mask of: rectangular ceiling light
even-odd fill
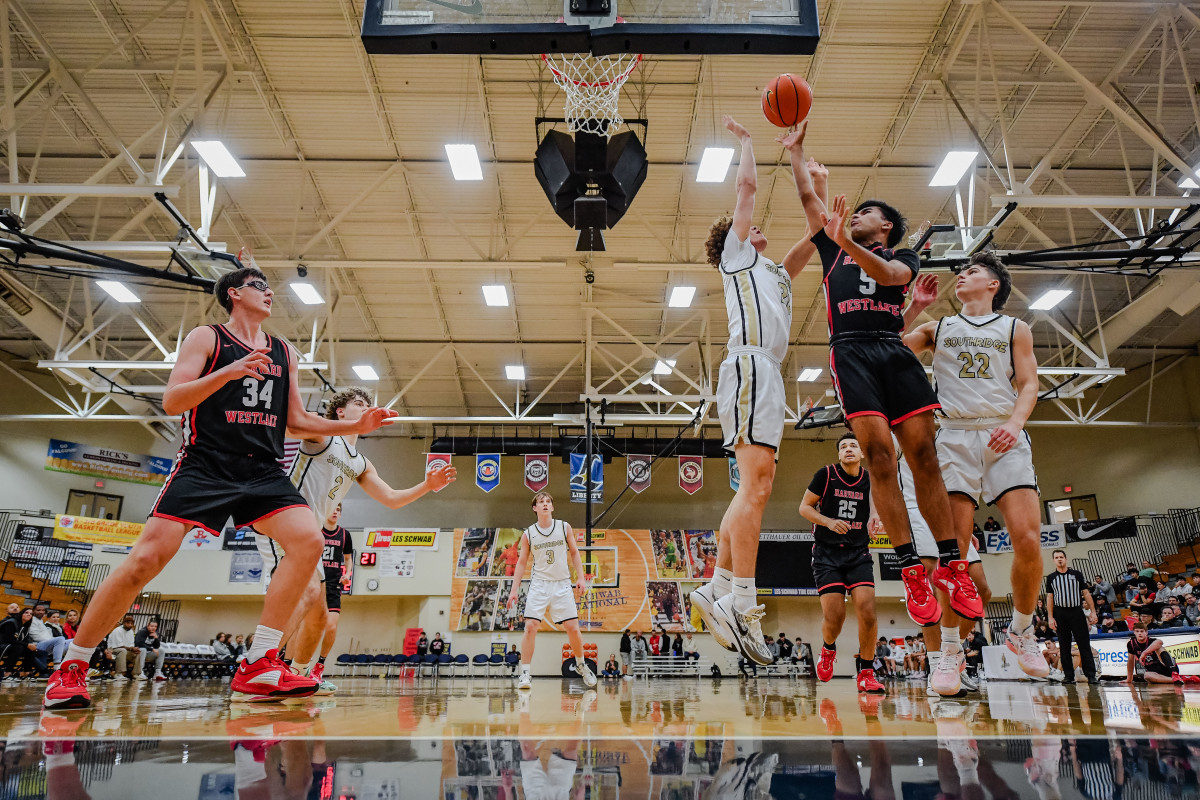
[[[506,378],[510,380],[525,380],[525,368],[521,365],[507,365],[505,368]]]
[[[466,180],[482,180],[482,171],[475,144],[446,144],[445,148],[454,178],[461,181]]]
[[[1030,304],[1029,309],[1045,311],[1053,308],[1071,294],[1071,290],[1060,289],[1047,290],[1046,292]]]
[[[978,154],[976,150],[968,151],[949,151],[929,184],[930,187],[944,187],[956,185],[967,171],[973,164]]]
[[[140,298],[121,282],[117,281],[96,281],[97,285],[117,301],[123,303],[140,303]]]
[[[375,381],[379,379],[379,376],[373,367],[369,365],[355,365],[351,368],[361,380],[371,381]]]
[[[718,147],[707,147],[703,152],[696,176],[696,182],[702,182],[719,183],[724,181],[734,153],[734,148]]]
[[[688,308],[692,303],[697,287],[692,286],[676,286],[672,290],[668,303],[669,307],[674,308]]]
[[[311,283],[303,281],[292,281],[288,285],[291,290],[303,304],[312,305],[323,304],[325,301],[318,291]]]
[[[818,379],[822,372],[822,369],[818,368],[804,368],[800,373],[797,380],[801,382],[814,382]]]
[[[503,307],[510,306],[507,291],[505,285],[483,285],[482,289],[485,300],[486,306]]]
[[[670,375],[677,362],[671,359],[664,360],[657,360],[653,373],[656,375]]]
[[[221,141],[215,140],[193,140],[191,144],[212,171],[220,178],[244,177],[245,173],[236,160]]]
[[[1194,178],[1189,176],[1182,179],[1178,184],[1178,188],[1189,190],[1200,188],[1200,186]]]

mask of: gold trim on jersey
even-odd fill
[[[747,345],[762,346],[759,336],[760,330],[760,312],[757,293],[751,278],[749,269],[733,274],[741,302],[745,335],[744,340]]]

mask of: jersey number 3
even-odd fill
[[[247,407],[254,407],[261,401],[264,407],[269,409],[271,405],[274,382],[247,377],[242,382],[247,394],[242,398],[243,405]]]
[[[548,548],[545,550],[546,562],[548,566],[554,564],[555,553],[553,549]]]

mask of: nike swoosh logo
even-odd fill
[[[253,679],[253,683],[258,684],[272,684],[278,686],[282,678],[282,674],[280,670],[276,670],[263,673]]]
[[[1119,520],[1101,526],[1085,530],[1083,527],[1077,528],[1076,535],[1079,540],[1085,540],[1093,537],[1102,531],[1119,523],[1121,521]]]
[[[483,11],[482,0],[475,0],[465,4],[453,2],[449,0],[426,0],[427,3],[458,11],[465,14],[474,15],[482,15]]]

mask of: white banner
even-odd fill
[[[980,550],[989,554],[1014,552],[1007,529],[1002,529],[998,531],[984,532],[980,542],[983,546]],[[1045,549],[1062,548],[1066,543],[1065,531],[1062,523],[1046,524],[1041,526],[1041,548]]]
[[[1091,644],[1100,659],[1098,665],[1101,676],[1125,679],[1127,672],[1127,644],[1129,635],[1115,635],[1102,638],[1092,637]],[[1016,656],[1005,646],[986,646],[983,651],[984,668],[989,680],[1029,680],[1018,666]],[[1199,648],[1197,632],[1177,633],[1165,633],[1161,631],[1149,631],[1151,637],[1161,639],[1165,648],[1174,648],[1182,655],[1179,645],[1195,645]],[[1200,660],[1186,662],[1177,658],[1179,672],[1184,675],[1200,675]],[[1082,675],[1081,669],[1076,669],[1077,677]]]
[[[377,564],[380,576],[399,578],[410,578],[414,576],[415,564],[415,553],[411,550],[384,549],[379,554]]]

